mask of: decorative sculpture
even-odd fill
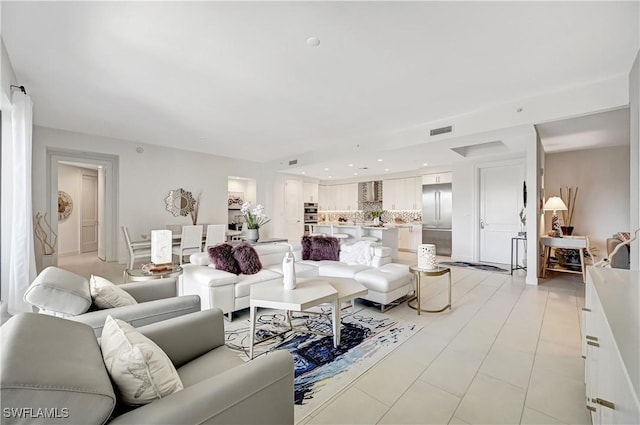
[[[34,232],[36,237],[40,242],[42,251],[44,255],[51,255],[55,253],[55,247],[57,243],[57,234],[53,230],[48,222],[46,213],[43,215],[38,212],[34,218]],[[53,241],[49,242],[49,233],[53,236],[52,240]],[[43,225],[43,221],[46,226],[47,230],[46,231]]]

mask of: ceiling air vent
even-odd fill
[[[295,160],[290,160],[289,163],[290,167],[292,165],[296,165],[298,163],[297,159]]]
[[[435,129],[430,130],[430,136],[434,136],[438,135],[452,132],[452,126],[445,126],[447,127],[443,127]]]

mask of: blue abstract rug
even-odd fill
[[[503,272],[508,272],[510,271],[499,267],[487,264],[466,262],[455,261],[453,262],[439,262],[439,264],[448,266],[463,267],[469,267],[484,271]]]
[[[288,350],[294,358],[295,368],[295,419],[297,423],[331,398],[421,329],[414,324],[392,318],[376,311],[356,305],[355,312],[353,308],[342,311],[341,345],[334,349],[332,336],[323,336],[299,331],[303,329],[314,332],[331,333],[331,322],[325,315],[294,313],[293,325],[296,331],[277,336],[255,346],[254,355],[265,355],[274,350]],[[249,320],[240,320],[225,324],[225,330],[228,347],[238,351],[244,359],[248,361],[249,331]],[[285,313],[271,310],[260,310],[257,325],[256,339],[260,340],[281,332],[288,328]]]

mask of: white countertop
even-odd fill
[[[590,266],[587,270],[593,282],[624,364],[631,379],[636,394],[640,394],[640,340],[640,271],[610,268],[599,268]]]

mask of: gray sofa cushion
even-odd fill
[[[0,368],[0,392],[3,408],[32,408],[23,419],[3,417],[3,423],[55,424],[84,423],[104,423],[109,417],[116,403],[116,397],[102,359],[99,345],[92,329],[83,324],[48,316],[31,313],[22,313],[11,318],[2,327],[2,344]],[[59,417],[31,417],[37,415],[38,409],[48,409],[49,414],[54,414]]]
[[[37,307],[42,310],[46,310],[64,316],[72,316],[82,314],[89,310],[92,303],[88,279],[74,273],[55,267],[48,267],[39,274],[29,287],[25,293],[24,298],[26,302]]]

